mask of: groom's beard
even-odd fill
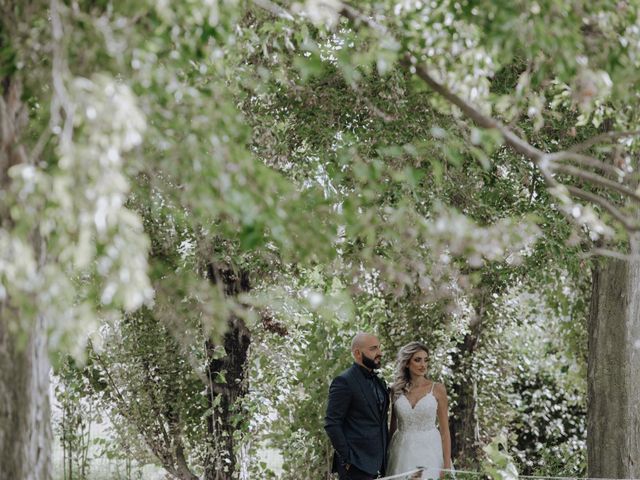
[[[372,370],[375,370],[380,368],[381,357],[377,357],[376,359],[372,359],[368,357],[363,353],[362,354],[362,362],[364,366]]]

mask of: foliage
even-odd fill
[[[92,348],[89,357],[90,361],[84,371],[91,384],[93,396],[107,412],[119,436],[118,442],[129,450],[128,456],[134,458],[143,464],[153,459],[170,472],[177,470],[180,460],[199,466],[203,465],[207,450],[205,417],[207,402],[203,392],[202,380],[197,376],[203,374],[203,352],[194,346],[182,347],[165,325],[158,322],[150,311],[143,310],[125,318],[121,323],[103,327],[101,334],[103,341],[101,346]],[[190,335],[198,335],[194,330]]]
[[[36,313],[49,319],[51,348],[81,353],[88,334],[102,324],[103,347],[95,343],[86,365],[93,391],[109,410],[125,444],[132,447],[142,439],[160,462],[175,445],[163,437],[174,428],[194,471],[202,471],[206,456],[206,398],[202,396],[205,340],[219,341],[231,316],[245,320],[253,334],[248,397],[240,402],[250,421],[237,423],[253,471],[269,474],[252,458],[265,444],[283,450],[285,475],[318,476],[328,465],[330,450],[321,428],[325,390],[330,379],[350,362],[344,344],[359,329],[377,330],[390,352],[418,337],[432,345],[432,375],[450,384],[478,382],[482,442],[489,443],[511,417],[520,463],[536,472],[568,451],[579,451],[583,435],[584,379],[585,253],[598,241],[624,244],[625,230],[612,231],[612,214],[601,203],[581,204],[569,196],[567,186],[601,196],[628,214],[636,211],[620,192],[559,169],[549,174],[537,162],[511,149],[503,131],[474,126],[465,111],[415,75],[421,64],[454,95],[507,125],[529,144],[545,152],[565,150],[608,129],[637,130],[637,112],[631,108],[637,86],[638,6],[631,2],[359,1],[360,13],[337,2],[139,2],[33,2],[29,8],[4,4],[0,48],[3,74],[22,80],[29,121],[20,141],[30,152],[25,160],[4,169],[0,218],[0,301],[17,312],[9,329],[26,332]],[[510,306],[515,291],[551,308],[539,316],[554,326],[553,341],[535,353],[514,341],[539,312]],[[595,159],[617,171],[616,181],[634,179],[631,160],[637,141],[631,136],[584,147]],[[249,270],[256,290],[239,298],[230,298],[206,280],[206,266],[217,261]],[[456,366],[454,358],[480,316],[480,344],[467,363]],[[566,432],[526,429],[527,420],[539,416]],[[272,315],[288,332],[284,339],[265,329],[264,316]],[[547,365],[541,355],[547,351],[559,352]],[[513,409],[500,402],[508,397],[517,402]],[[149,453],[143,449],[129,453],[142,459]],[[542,391],[547,401],[532,407]]]
[[[503,416],[511,452],[521,473],[537,475],[582,475],[586,473],[586,352],[572,350],[576,344],[566,326],[575,322],[574,315],[581,317],[586,316],[579,292],[568,295],[569,307],[564,314],[541,304],[537,295],[513,292],[506,297],[500,312],[500,322],[506,327],[501,333],[501,339],[494,340],[491,350],[506,350],[502,355],[502,374],[499,382],[510,387],[501,395],[493,395],[490,401],[504,402],[503,406],[496,409]],[[586,346],[583,339],[577,342],[583,350]],[[576,329],[581,338],[584,334],[582,329]],[[490,367],[490,372],[501,371]],[[498,391],[496,385],[489,390]],[[486,423],[494,424],[499,423],[494,420]]]
[[[91,459],[89,455],[90,448],[93,443],[91,436],[92,423],[100,418],[95,409],[93,398],[90,394],[90,387],[88,381],[82,376],[81,371],[70,357],[59,366],[57,381],[55,385],[55,396],[61,410],[61,415],[58,425],[57,434],[63,447],[63,470],[64,480],[80,479],[84,480],[90,478]]]

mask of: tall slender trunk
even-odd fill
[[[49,395],[49,363],[43,318],[36,319],[28,333],[14,334],[10,329],[10,317],[7,306],[0,306],[0,478],[16,480],[48,480],[51,475],[50,447],[51,437]],[[28,335],[25,346],[22,335]]]
[[[477,410],[477,380],[473,365],[473,357],[477,348],[481,330],[481,324],[479,320],[472,325],[471,332],[465,335],[463,342],[459,344],[452,368],[458,380],[453,387],[453,394],[457,401],[455,406],[450,413],[450,430],[452,442],[452,456],[458,465],[466,468],[475,469],[479,468],[480,449],[479,428]]]
[[[640,260],[601,259],[592,272],[592,295],[589,319],[588,382],[587,447],[589,477],[624,478],[640,478],[640,277]],[[638,249],[634,247],[631,252],[638,254]]]
[[[16,480],[46,480],[50,478],[50,445],[51,437],[49,395],[49,371],[50,367],[47,348],[45,318],[36,313],[27,315],[11,303],[11,297],[5,293],[4,298],[0,297],[0,478]],[[26,111],[22,101],[22,84],[17,77],[7,76],[0,80],[0,191],[6,189],[10,182],[9,169],[13,166],[27,161],[26,151],[20,140],[27,121]],[[10,205],[0,203],[0,228],[12,232],[12,222],[8,210]],[[32,238],[35,251],[41,263],[44,258],[44,248],[37,232],[33,232]]]
[[[208,418],[208,429],[212,443],[209,457],[205,464],[205,480],[228,480],[232,478],[237,463],[236,456],[235,433],[238,429],[237,402],[246,392],[245,369],[251,337],[243,319],[233,316],[228,321],[228,329],[223,338],[222,345],[224,352],[222,356],[213,341],[207,341],[206,348],[209,360],[209,384],[207,388],[212,413]],[[209,277],[214,284],[221,284],[226,295],[235,296],[250,289],[248,272],[235,270],[229,267],[223,268],[209,264]]]
[[[492,288],[479,291],[472,299],[475,314],[470,323],[469,331],[458,345],[454,356],[452,369],[457,380],[453,387],[451,396],[456,398],[456,403],[452,408],[450,414],[450,432],[452,444],[452,457],[459,467],[475,470],[480,468],[482,454],[480,438],[480,427],[478,413],[478,373],[474,363],[474,359],[484,327],[484,323],[487,312],[487,304],[494,294],[502,293],[504,286],[487,275],[484,283]]]

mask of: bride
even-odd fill
[[[411,342],[400,349],[396,362],[394,383],[391,388],[393,402],[390,433],[392,436],[389,449],[388,475],[394,475],[413,470],[420,467],[424,468],[421,479],[441,479],[444,475],[441,469],[451,469],[451,445],[448,421],[448,402],[445,386],[426,378],[428,355],[427,347],[419,342]]]

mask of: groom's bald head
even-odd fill
[[[351,349],[352,353],[357,349],[361,349],[367,346],[372,340],[377,341],[377,337],[371,334],[364,332],[359,332],[352,338]]]
[[[373,368],[379,368],[382,356],[379,339],[375,335],[364,332],[358,332],[353,338],[351,346],[351,350],[354,360],[359,364],[371,368],[372,364],[366,361],[367,358],[372,361],[377,365]]]

